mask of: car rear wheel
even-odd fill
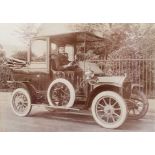
[[[61,78],[54,80],[50,85],[47,92],[47,98],[50,106],[55,107],[60,107],[69,108],[73,106],[75,99],[75,91],[73,86],[68,80]]]
[[[11,107],[14,113],[18,116],[25,117],[23,116],[28,116],[28,115],[30,112],[32,108],[31,102],[31,98],[29,93],[26,89],[22,88],[19,88],[15,90],[14,91],[11,98]]]
[[[93,98],[91,109],[93,117],[98,124],[103,127],[106,128],[114,129],[120,127],[125,121],[127,117],[127,108],[126,104],[124,100],[118,93],[110,91],[105,91],[101,92]]]

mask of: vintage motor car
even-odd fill
[[[103,38],[87,32],[75,32],[58,35],[43,36],[32,38],[30,49],[27,55],[27,62],[16,59],[9,59],[7,63],[13,72],[13,76],[8,82],[13,90],[11,101],[11,106],[14,113],[19,116],[28,116],[33,106],[42,105],[46,107],[48,111],[56,112],[60,110],[63,111],[73,112],[75,111],[81,113],[90,112],[95,120],[101,127],[114,129],[121,126],[127,118],[136,119],[142,118],[146,113],[148,109],[148,101],[142,90],[143,90],[141,85],[125,82],[127,75],[113,76],[107,76],[105,72],[100,68],[94,60],[90,61],[91,56],[94,54],[91,49],[93,49],[93,45],[98,42],[102,42]],[[68,62],[72,62],[73,67],[69,69],[59,70],[55,68],[55,58],[51,58],[60,53],[68,58]],[[98,55],[96,59],[100,56]]]

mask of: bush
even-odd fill
[[[7,66],[2,64],[1,66],[0,64],[0,89],[4,89],[9,88],[9,84],[6,82],[12,80],[13,78],[13,74],[11,69]]]
[[[27,59],[27,51],[16,51],[18,52],[14,52],[16,53],[12,55],[12,57],[18,59],[26,61]]]

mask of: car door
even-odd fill
[[[36,88],[37,89],[41,91],[42,90],[47,90],[48,87],[51,80],[49,68],[49,56],[48,43],[48,39],[46,38],[38,38],[40,39],[35,39],[31,41],[31,48],[28,56],[29,60],[28,73],[27,72],[28,77],[31,82]]]

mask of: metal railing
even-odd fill
[[[143,85],[145,93],[149,98],[155,98],[155,59],[140,59],[136,58],[134,59],[122,59],[104,60],[90,60],[90,62],[92,62],[96,63],[99,67],[105,74],[106,75],[110,76],[115,75],[119,76],[120,75],[127,74],[127,77],[126,82],[136,83],[142,85]]]

